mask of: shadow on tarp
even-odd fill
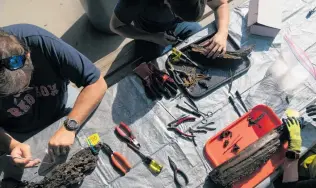
[[[268,51],[270,47],[274,47],[274,48],[278,47],[277,44],[273,44],[275,38],[270,37],[266,37],[257,35],[250,34],[249,31],[249,27],[248,29],[247,24],[248,12],[242,20],[241,25],[241,38],[238,42],[240,45],[240,47],[247,46],[254,44],[255,44],[255,49],[252,51],[257,52]],[[231,34],[233,33],[228,33]],[[279,45],[281,45],[280,43]]]
[[[119,47],[122,42],[123,42],[124,38],[120,36],[107,33],[101,32],[94,28],[92,24],[90,23],[88,18],[86,14],[83,14],[65,33],[61,38],[64,41],[69,44],[83,54],[93,62],[98,60],[112,52]]]

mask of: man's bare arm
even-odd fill
[[[76,100],[75,104],[71,112],[69,113],[68,118],[75,120],[80,125],[82,125],[97,106],[102,99],[107,89],[107,85],[103,77],[100,74],[100,78],[94,83],[85,87],[80,93]],[[70,147],[74,142],[75,136],[75,131],[71,131],[67,130],[65,126],[61,126],[51,138],[48,143],[49,149],[49,153],[59,156],[65,154],[69,151]]]
[[[110,27],[111,31],[124,37],[129,38],[143,40],[148,40],[148,38],[150,34],[147,32],[142,30],[135,27],[131,24],[126,24],[120,21],[117,17],[115,13],[113,13],[110,23]]]
[[[228,1],[226,0],[211,0],[213,1],[209,1],[208,4],[215,12],[217,20],[218,32],[228,33],[229,19],[229,8]]]
[[[80,93],[76,101],[72,110],[69,114],[68,117],[75,120],[80,124],[84,123],[85,121],[92,112],[95,109],[102,99],[107,89],[107,84],[101,74],[100,78],[94,83],[85,87]]]

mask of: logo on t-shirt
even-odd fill
[[[54,96],[58,95],[59,91],[56,86],[56,84],[52,84],[54,85],[48,85],[44,86],[44,85],[33,87],[35,88],[36,94],[33,93],[35,92],[26,93],[17,95],[19,96],[14,96],[13,103],[14,107],[9,108],[7,111],[9,113],[13,116],[16,117],[22,116],[22,115],[27,113],[32,107],[33,103],[34,105],[36,101],[36,98],[43,97],[47,97]]]

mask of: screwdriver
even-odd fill
[[[159,174],[161,171],[163,167],[162,165],[161,165],[150,157],[148,156],[146,156],[139,151],[136,147],[129,143],[126,144],[139,155],[142,159],[145,164],[148,165],[149,169],[153,172],[157,174]]]

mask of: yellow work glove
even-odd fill
[[[292,117],[291,118],[283,119],[283,122],[286,127],[288,131],[289,136],[288,139],[289,143],[288,146],[288,150],[293,151],[300,152],[302,143],[301,134],[301,130],[300,125],[297,119]]]
[[[301,164],[301,166],[307,170],[309,178],[315,178],[316,176],[316,162],[315,157],[316,159],[316,154],[314,154],[310,156],[305,159]]]
[[[309,166],[314,160],[316,156],[316,154],[312,155],[306,158],[301,165],[305,168],[308,168]]]

